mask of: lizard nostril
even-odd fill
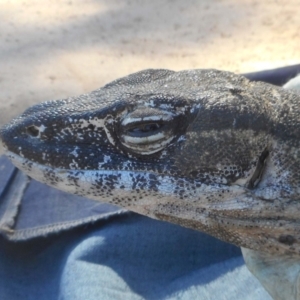
[[[37,137],[38,136],[40,132],[38,127],[33,125],[28,127],[27,126],[26,130],[29,135],[33,137]]]
[[[95,129],[95,125],[91,124],[90,125],[89,123],[88,128],[93,131]]]

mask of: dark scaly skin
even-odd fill
[[[300,224],[299,220],[300,200],[300,124],[299,94],[266,84],[250,82],[242,76],[215,70],[195,70],[176,72],[165,70],[145,70],[117,80],[93,92],[77,97],[43,103],[30,108],[2,129],[0,135],[8,155],[14,164],[34,178],[57,188],[94,199],[116,204],[148,216],[206,232],[225,241],[248,248],[274,254],[300,255]]]

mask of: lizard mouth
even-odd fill
[[[2,142],[1,137],[0,135],[0,155],[4,154],[5,153],[7,149],[6,145]]]
[[[3,128],[0,128],[0,154],[6,151],[7,149],[7,147],[5,143],[4,144],[3,136],[3,132],[4,132]]]
[[[109,170],[105,169],[91,170],[71,169],[55,168],[37,163],[30,160],[8,150],[6,154],[14,165],[26,173],[31,177],[46,184],[67,192],[84,196],[98,200],[106,199],[114,201],[114,194],[124,190],[130,194],[138,194],[139,199],[150,196],[156,199],[161,199],[165,197],[177,198],[181,201],[186,201],[197,202],[204,205],[212,200],[211,194],[217,195],[221,199],[216,199],[216,202],[225,197],[228,198],[245,193],[245,188],[237,185],[231,186],[224,184],[205,184],[200,182],[196,182],[195,179],[189,180],[185,178],[177,179],[169,175],[165,175],[147,171],[117,170]],[[182,187],[180,190],[176,184],[176,180],[179,180]]]

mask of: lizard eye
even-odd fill
[[[152,108],[140,108],[125,116],[121,123],[121,143],[126,147],[139,154],[148,155],[162,150],[166,145],[172,141],[175,136],[174,129],[174,121],[175,117],[172,113],[154,109]]]
[[[138,137],[142,139],[142,137],[147,137],[147,136],[155,134],[155,132],[159,131],[163,126],[163,124],[155,123],[143,123],[139,124],[133,124],[132,128],[128,128],[127,132],[130,136],[134,137]]]

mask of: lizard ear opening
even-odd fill
[[[120,140],[123,146],[138,154],[145,155],[149,155],[158,152],[164,148],[173,140],[176,135],[175,131],[176,127],[176,115],[170,112],[169,112],[147,107],[140,107],[125,116],[124,117],[120,124]]]
[[[268,148],[265,148],[258,159],[257,165],[255,170],[248,184],[248,188],[250,189],[254,189],[257,186],[261,179],[264,169],[265,169],[266,161],[269,155],[269,151]]]

